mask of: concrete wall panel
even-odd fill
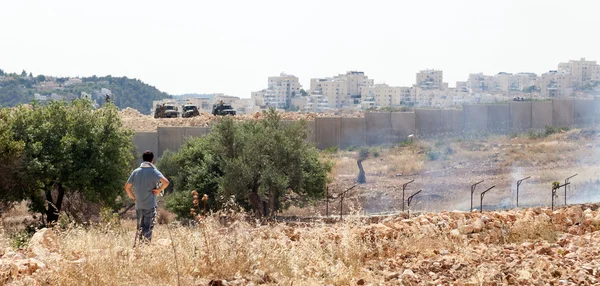
[[[568,127],[574,125],[574,104],[572,100],[552,100],[553,108],[553,126],[558,127]]]
[[[307,141],[312,143],[316,143],[315,138],[315,129],[316,124],[314,120],[310,120],[312,121],[306,121],[306,125],[308,132]]]
[[[537,129],[542,129],[548,126],[552,126],[553,122],[552,102],[532,102],[532,128]]]
[[[159,127],[157,132],[158,136],[158,156],[160,156],[167,150],[175,151],[179,149],[183,142],[185,135],[185,127]]]
[[[510,118],[510,109],[509,105],[489,105],[488,108],[488,130],[492,132],[506,132],[510,130],[511,123]]]
[[[134,144],[135,148],[135,154],[141,158],[141,154],[147,150],[152,151],[157,157],[159,156],[158,147],[158,136],[157,132],[136,132],[133,137],[132,140]]]
[[[418,134],[423,135],[430,135],[437,134],[442,132],[442,123],[441,110],[415,109],[416,119],[416,127]]]
[[[482,132],[487,131],[488,119],[488,106],[484,105],[464,105],[463,108],[464,113],[465,131],[472,132]]]
[[[574,118],[574,125],[589,125],[594,123],[595,112],[594,107],[594,100],[574,100],[574,113],[573,111]]]
[[[374,145],[394,143],[393,142],[391,122],[391,112],[368,112],[365,114],[366,124],[366,141],[367,145]]]
[[[510,113],[511,129],[515,131],[524,131],[530,129],[532,126],[532,102],[509,102],[510,109]]]
[[[416,130],[416,116],[414,112],[392,112],[391,115],[391,124],[392,132],[395,137],[397,142],[403,141],[407,139],[408,135],[415,134]]]
[[[198,137],[203,136],[209,133],[210,132],[210,128],[208,127],[183,127],[185,128],[184,133],[186,138],[191,137]]]
[[[463,110],[441,110],[441,132],[451,133],[462,132],[464,129],[464,115]]]
[[[595,97],[594,102],[594,107],[595,105],[594,111],[595,119],[595,123],[600,124],[600,97]]]
[[[341,123],[341,118],[335,118],[319,117],[315,119],[315,140],[317,148],[322,150],[334,146],[339,146],[340,141]]]
[[[339,147],[343,149],[348,148],[352,146],[364,146],[366,143],[366,122],[365,118],[340,118],[341,122],[341,127]]]

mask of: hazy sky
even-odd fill
[[[248,98],[251,91],[267,88],[267,77],[284,72],[298,76],[305,89],[309,88],[310,78],[331,76],[351,70],[362,70],[377,83],[406,86],[413,85],[417,70],[432,68],[444,70],[444,80],[454,86],[456,80],[466,80],[469,73],[526,72],[542,73],[555,68],[559,62],[583,57],[600,61],[600,49],[598,17],[600,2],[567,0],[473,1],[376,1],[332,0],[274,1],[252,0],[228,1],[138,1],[114,0],[94,1],[69,0],[13,1],[3,0],[0,4],[0,68],[12,73],[25,70],[34,74],[69,76],[113,75],[137,78],[170,94],[219,92]]]

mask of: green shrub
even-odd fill
[[[431,150],[426,153],[429,161],[434,161],[438,160],[441,156],[441,153],[439,151],[435,150]]]
[[[336,146],[331,146],[323,150],[326,153],[334,154],[338,152],[338,147]]]

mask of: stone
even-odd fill
[[[57,236],[52,230],[47,228],[43,228],[35,233],[29,242],[28,251],[34,255],[42,257],[47,256],[52,253],[58,252],[59,248],[60,248]]]
[[[168,247],[171,246],[171,242],[172,243],[170,239],[166,239],[162,238],[164,239],[158,239],[156,242],[156,244],[164,247]]]
[[[482,219],[478,218],[479,219],[475,219],[475,221],[471,224],[473,228],[473,232],[480,232],[485,228],[485,224]]]
[[[406,269],[402,274],[401,276],[400,274],[400,279],[405,280],[403,279],[410,278],[417,278],[415,273],[411,270],[410,269]]]

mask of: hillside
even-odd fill
[[[35,99],[38,101],[65,99],[70,100],[84,96],[88,96],[100,105],[104,104],[106,96],[104,95],[109,94],[117,106],[122,109],[128,107],[134,108],[145,114],[149,114],[151,109],[152,101],[171,97],[170,95],[155,88],[137,79],[132,79],[125,77],[114,77],[110,76],[98,77],[97,76],[78,78],[44,76],[44,75],[33,76],[31,73],[27,74],[24,70],[21,74],[12,73],[7,75],[0,69],[0,105],[5,106],[12,106],[31,102]]]

